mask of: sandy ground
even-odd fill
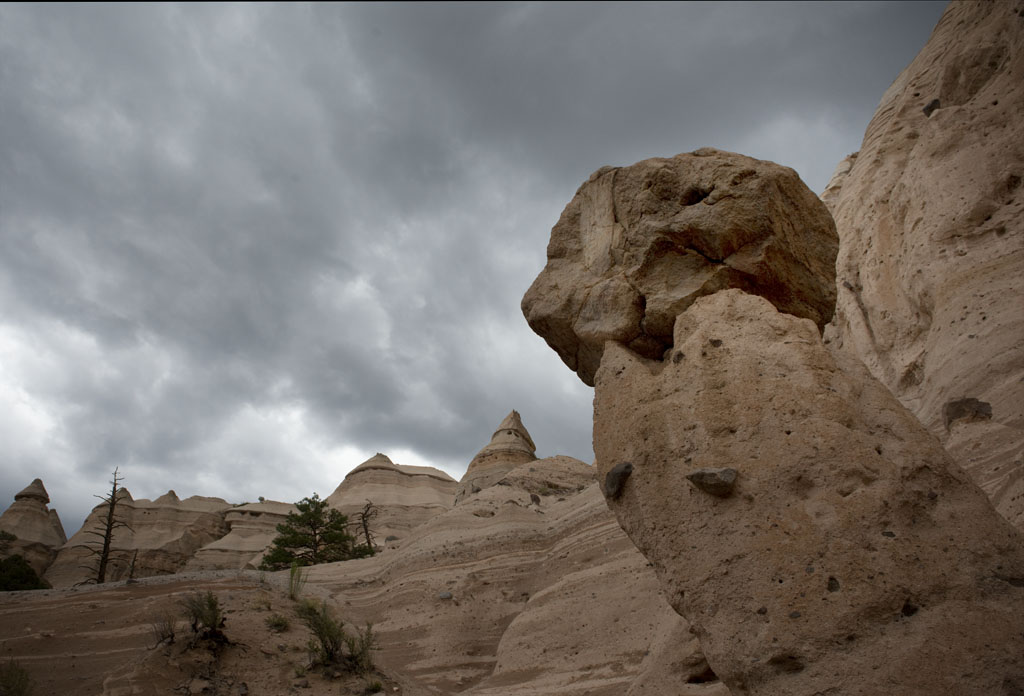
[[[326,695],[375,693],[367,687],[379,681],[385,694],[411,694],[399,680],[378,672],[364,677],[311,668],[307,643],[311,634],[295,614],[295,603],[287,597],[287,573],[261,573],[253,571],[208,571],[72,589],[0,593],[0,660],[14,659],[28,671],[35,685],[34,695],[72,695],[199,694],[245,696],[291,694]],[[192,635],[179,602],[188,593],[209,590],[217,596],[226,616],[223,632],[232,643],[217,650],[203,643],[192,647]],[[176,642],[158,644],[152,624],[168,613],[178,618]],[[291,626],[284,632],[274,632],[265,623],[272,613],[288,617]],[[302,594],[320,600],[318,588],[307,587]]]

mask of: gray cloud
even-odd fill
[[[213,494],[237,502],[261,495],[286,501],[332,490],[352,466],[379,449],[406,462],[439,465],[457,477],[509,408],[518,408],[544,455],[562,453],[590,460],[590,393],[525,326],[518,300],[542,266],[549,229],[580,182],[595,168],[714,145],[792,165],[819,192],[839,159],[856,148],[880,95],[923,44],[942,9],[942,3],[480,4],[313,5],[2,5],[0,16],[0,413],[0,503],[41,475],[70,532],[77,527],[116,465],[135,496]]]

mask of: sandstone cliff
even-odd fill
[[[57,512],[48,508],[50,500],[42,481],[37,478],[21,491],[15,495],[13,504],[0,515],[0,529],[15,535],[17,539],[8,545],[7,555],[21,555],[41,577],[56,556],[58,548],[66,542],[66,536]]]
[[[224,513],[231,505],[219,498],[193,496],[181,501],[172,490],[153,501],[145,499],[133,500],[126,488],[118,492],[117,517],[128,526],[113,533],[108,580],[131,577],[144,577],[173,573],[181,570],[199,549],[225,534]],[[102,541],[95,536],[88,534],[88,530],[102,530],[106,512],[105,503],[94,508],[79,531],[67,541],[46,573],[45,579],[55,587],[68,587],[87,580],[90,572],[86,567],[95,567],[95,556],[86,549]]]
[[[225,535],[203,546],[187,561],[185,568],[189,570],[258,568],[266,550],[277,535],[276,527],[286,519],[287,515],[295,510],[294,505],[276,501],[263,501],[230,507],[224,514],[224,523],[228,531]]]
[[[410,530],[450,508],[452,504],[457,483],[447,474],[437,468],[395,464],[385,454],[378,453],[347,474],[342,482],[326,500],[329,506],[347,516],[353,533],[357,533],[358,513],[362,511],[368,500],[378,509],[371,528],[374,544],[381,547],[388,539],[399,539],[408,535]]]
[[[990,497],[1000,512],[1020,527],[1024,525],[1024,319],[1021,282],[1024,271],[1024,151],[1020,116],[1024,111],[1024,3],[1008,2],[951,2],[924,49],[887,90],[865,134],[860,154],[840,166],[823,196],[835,219],[841,242],[837,265],[838,299],[834,323],[826,334],[833,344],[853,353],[919,418]]]
[[[351,622],[373,621],[381,642],[380,662],[409,676],[426,693],[460,693],[478,695],[641,696],[645,695],[722,696],[729,694],[710,671],[686,622],[672,611],[658,589],[652,569],[617,525],[601,496],[591,467],[567,456],[525,462],[506,472],[501,481],[465,498],[461,504],[432,518],[373,558],[310,568],[310,586],[326,589],[343,607]]]

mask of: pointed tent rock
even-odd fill
[[[67,541],[63,529],[56,511],[48,509],[49,497],[41,480],[37,478],[24,489],[14,496],[14,501],[0,516],[0,528],[17,536],[8,553],[21,555],[41,577],[53,560],[59,547]]]
[[[49,509],[48,514],[52,528],[61,540],[61,544],[66,543],[67,537],[61,521],[57,512],[55,509]]]
[[[536,447],[522,422],[520,415],[517,411],[512,410],[501,423],[492,435],[492,441],[480,452],[507,451],[521,451],[526,452],[535,458]]]
[[[173,488],[166,493],[158,498],[153,502],[156,504],[176,504],[180,501]]]
[[[46,490],[40,478],[36,478],[27,486],[21,491],[14,496],[14,500],[33,499],[38,500],[45,504],[49,504],[50,500]]]
[[[350,471],[345,478],[347,478],[353,474],[370,469],[376,469],[395,470],[396,464],[386,455],[377,451],[377,453]]]
[[[536,447],[529,433],[523,424],[519,413],[513,409],[502,421],[492,435],[490,442],[480,450],[470,463],[461,481],[455,497],[456,504],[467,496],[495,484],[507,473],[519,464],[535,460]]]

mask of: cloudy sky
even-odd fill
[[[237,503],[262,496],[285,501],[333,491],[347,471],[379,450],[399,463],[436,465],[457,478],[509,409],[519,410],[543,457],[560,452],[590,461],[591,393],[527,327],[518,305],[543,263],[549,230],[579,184],[596,168],[713,146],[791,165],[819,193],[839,159],[856,150],[880,96],[925,42],[945,3],[612,4],[0,5],[0,510],[34,477],[42,478],[69,534],[77,529],[117,466],[134,497],[212,495]]]

